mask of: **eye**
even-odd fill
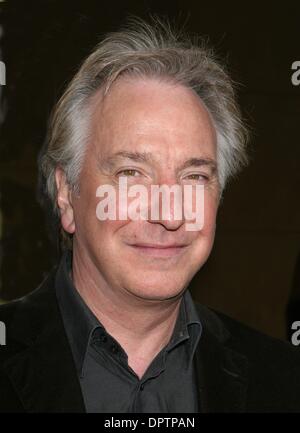
[[[208,180],[208,176],[201,174],[197,173],[193,173],[188,175],[185,177],[185,179],[197,181],[206,181]]]
[[[116,174],[118,175],[130,177],[132,176],[135,177],[133,176],[138,176],[140,174],[137,170],[133,169],[125,169],[120,171]]]

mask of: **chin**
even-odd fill
[[[135,279],[127,284],[127,290],[137,297],[147,300],[166,300],[170,299],[179,298],[183,293],[187,285],[187,283],[180,278],[173,277],[172,279],[162,277],[158,278],[157,276],[152,278],[150,277],[148,278],[144,276],[139,280]]]

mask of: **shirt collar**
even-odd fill
[[[55,284],[56,288],[56,294],[63,319],[64,324],[79,375],[82,376],[87,352],[94,331],[98,328],[104,328],[86,304],[74,286],[71,276],[72,266],[72,252],[68,250],[64,252],[57,271]],[[186,348],[189,359],[193,359],[193,354],[202,332],[202,326],[192,298],[189,290],[186,290],[182,298],[177,319],[171,339],[166,348],[167,353],[184,341],[187,340]]]

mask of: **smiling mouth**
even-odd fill
[[[150,244],[134,244],[129,246],[133,248],[138,252],[149,256],[156,257],[172,257],[180,255],[183,251],[185,251],[188,246],[189,245],[182,245],[172,244],[168,245]]]

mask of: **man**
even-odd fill
[[[1,307],[0,318],[7,326],[7,345],[1,349],[0,404],[1,411],[44,412],[214,412],[300,411],[300,354],[287,343],[274,340],[205,307],[194,303],[188,291],[189,282],[208,258],[213,245],[217,210],[226,182],[246,161],[245,145],[246,135],[235,100],[231,80],[209,50],[180,39],[166,26],[157,23],[152,26],[136,21],[130,28],[108,35],[85,61],[56,106],[50,126],[46,150],[41,159],[41,167],[46,183],[46,190],[61,225],[65,250],[60,263],[36,291],[22,299]],[[175,194],[154,196],[155,187],[178,187]],[[191,229],[188,224],[199,222]]]

